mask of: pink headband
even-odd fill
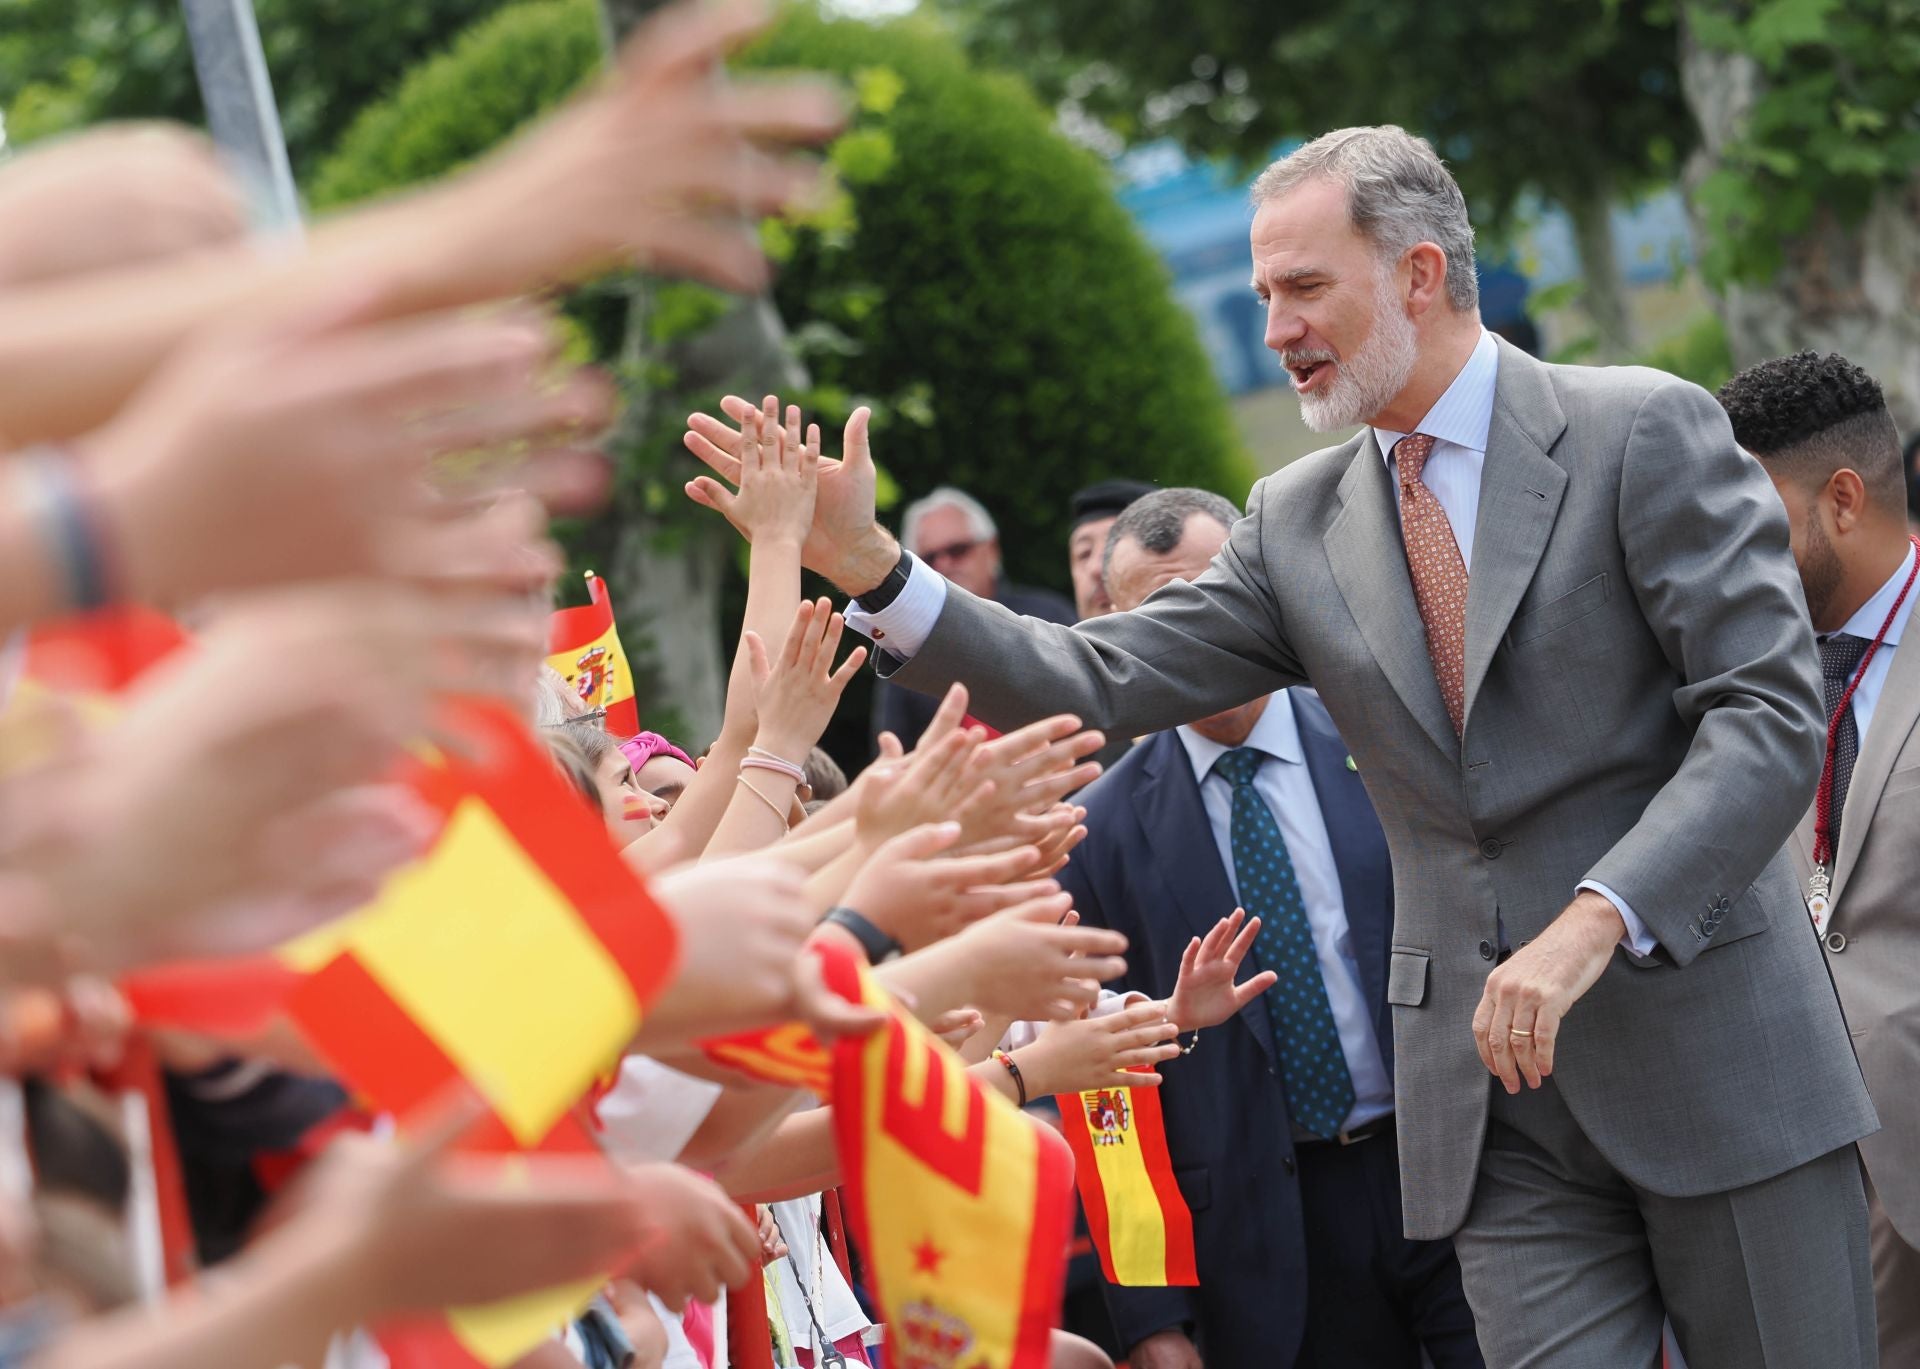
[[[642,732],[619,743],[620,750],[630,763],[633,770],[637,773],[648,760],[658,755],[667,755],[679,760],[691,768],[695,764],[686,753],[659,734],[652,732]]]

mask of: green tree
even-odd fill
[[[1805,347],[1843,352],[1883,381],[1896,416],[1910,429],[1920,425],[1920,166],[1920,0],[1711,0],[1686,4],[1683,61],[1686,93],[1702,132],[1702,151],[1689,169],[1690,202],[1704,247],[1703,268],[1716,288],[1737,364],[1742,365]]]
[[[949,39],[929,25],[831,22],[797,8],[742,63],[839,72],[857,93],[857,122],[828,152],[839,189],[815,213],[767,227],[770,247],[786,263],[772,300],[797,325],[791,346],[817,377],[805,399],[832,431],[857,402],[876,404],[876,444],[896,492],[912,495],[945,481],[970,486],[1000,515],[1012,574],[1063,585],[1066,493],[1099,475],[1133,473],[1245,495],[1252,469],[1237,447],[1223,396],[1161,266],[1116,202],[1104,165],[1054,132],[1048,114],[1018,82],[975,72]],[[639,328],[625,328],[627,282],[611,281],[587,290],[572,303],[601,357],[617,364],[644,421],[622,428],[616,502],[579,536],[588,553],[611,567],[622,617],[699,610],[714,627],[709,654],[717,677],[720,576],[730,545],[710,515],[686,505],[678,487],[695,468],[678,444],[686,408],[752,382],[727,372],[750,348],[728,330],[765,331],[754,309],[687,283],[646,292]],[[541,0],[504,10],[411,74],[389,100],[366,111],[311,182],[314,202],[327,206],[427,178],[468,160],[590,73],[599,61],[597,9],[587,0]],[[628,576],[635,530],[674,571]],[[690,726],[710,699],[666,695]]]
[[[5,92],[8,139],[19,143],[105,119],[164,118],[197,123],[203,116],[179,0],[0,0],[0,92]],[[505,0],[255,0],[263,48],[272,75],[294,171],[301,176],[366,104],[386,93],[399,76],[473,22],[500,7]]]
[[[1196,156],[1225,157],[1241,168],[1257,167],[1283,142],[1346,125],[1397,122],[1431,138],[1456,170],[1480,226],[1499,237],[1536,195],[1562,206],[1572,219],[1586,287],[1585,302],[1606,353],[1620,355],[1628,343],[1628,324],[1608,216],[1613,203],[1672,180],[1694,140],[1678,79],[1671,0],[1488,0],[1474,5],[1407,0],[1311,7],[1246,4],[1239,0],[938,0],[959,15],[974,50],[1027,71],[1076,115],[1093,118],[1129,142],[1171,136]]]

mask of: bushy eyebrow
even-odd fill
[[[1280,274],[1277,278],[1282,284],[1297,284],[1312,278],[1323,277],[1327,274],[1326,269],[1316,266],[1307,266],[1294,268]],[[1260,293],[1263,283],[1256,277],[1250,283],[1250,288],[1256,293]]]

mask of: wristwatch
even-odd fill
[[[857,911],[843,906],[833,907],[825,916],[823,922],[838,925],[848,932],[860,945],[871,965],[878,965],[901,954],[903,949],[902,945]]]
[[[880,584],[863,594],[854,597],[854,601],[867,613],[877,613],[891,605],[904,589],[908,581],[913,561],[912,554],[903,548],[894,566]]]

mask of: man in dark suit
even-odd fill
[[[983,505],[963,491],[944,485],[906,507],[901,527],[901,541],[935,571],[970,592],[1004,605],[1016,613],[1064,625],[1077,621],[1073,604],[1055,592],[1014,584],[1004,577],[996,523]],[[939,700],[879,680],[873,689],[872,736],[891,731],[911,750],[933,717]]]
[[[1393,883],[1384,836],[1344,745],[1315,693],[1297,687],[1146,739],[1082,796],[1090,835],[1060,877],[1086,921],[1123,930],[1130,939],[1128,988],[1163,998],[1172,992],[1186,948],[1238,902],[1264,923],[1242,980],[1264,967],[1281,971],[1280,982],[1165,1068],[1161,1095],[1175,1175],[1193,1212],[1200,1287],[1107,1289],[1119,1339],[1135,1369],[1415,1368],[1424,1348],[1439,1369],[1483,1364],[1450,1241],[1410,1241],[1403,1236],[1392,1092],[1392,1033],[1386,998]],[[1218,495],[1176,488],[1144,496],[1118,517],[1106,548],[1106,583],[1117,609],[1130,610],[1163,584],[1200,575],[1225,541],[1239,511]]]

